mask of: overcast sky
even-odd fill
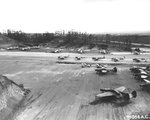
[[[93,33],[110,32],[150,32],[150,0],[0,0],[0,32],[7,29],[16,30],[21,30],[25,32],[54,32],[60,30],[73,30],[77,31]]]

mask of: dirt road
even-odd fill
[[[125,66],[121,65],[117,66],[119,70],[117,74],[104,76],[100,76],[95,73],[94,67],[88,68],[81,68],[80,64],[67,64],[55,64],[56,58],[50,57],[51,58],[46,57],[24,56],[10,56],[2,55],[0,58],[0,74],[6,75],[9,79],[14,80],[17,84],[23,83],[25,87],[30,89],[31,91],[24,104],[18,111],[15,115],[14,120],[127,120],[128,115],[135,113],[147,114],[150,113],[150,94],[147,92],[141,91],[139,84],[133,77],[129,70],[129,66]],[[111,103],[98,103],[94,102],[94,96],[98,93],[100,88],[108,87],[113,88],[119,87],[120,86],[124,86],[136,90],[138,94],[137,98],[132,100],[131,103],[123,106],[117,106]],[[130,89],[126,90],[130,92]]]

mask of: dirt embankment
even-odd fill
[[[26,92],[24,88],[22,88],[14,82],[8,79],[7,77],[3,76],[0,75],[0,120],[5,120],[12,119],[13,117],[13,116],[18,109],[22,103],[24,98],[25,98]]]

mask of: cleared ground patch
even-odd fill
[[[56,64],[57,57],[35,57],[30,56],[26,57],[18,56],[0,56],[0,74],[6,75],[10,79],[14,81],[19,84],[23,83],[25,87],[30,89],[31,91],[23,106],[17,112],[14,117],[15,120],[107,120],[127,120],[126,116],[135,113],[142,113],[146,114],[150,113],[149,106],[150,108],[150,94],[141,90],[137,81],[133,77],[129,70],[129,66],[119,65],[117,66],[119,70],[117,74],[109,75],[105,75],[101,76],[96,74],[93,67],[89,68],[81,68],[81,64]],[[111,103],[94,103],[95,96],[99,91],[100,88],[108,87],[113,88],[119,87],[120,86],[124,86],[136,90],[138,94],[137,98],[132,100],[131,103],[123,106],[117,106]],[[129,88],[127,91],[131,91]]]

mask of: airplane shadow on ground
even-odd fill
[[[107,104],[111,104],[115,107],[122,107],[127,105],[133,102],[131,101],[126,101],[122,102],[111,99],[106,99],[98,100],[100,99],[96,100],[96,99],[89,103],[91,105],[95,105],[104,103]]]
[[[105,103],[111,103],[111,101],[109,100],[104,100],[106,101],[102,100],[96,100],[96,99],[89,103],[91,105],[95,105]]]

